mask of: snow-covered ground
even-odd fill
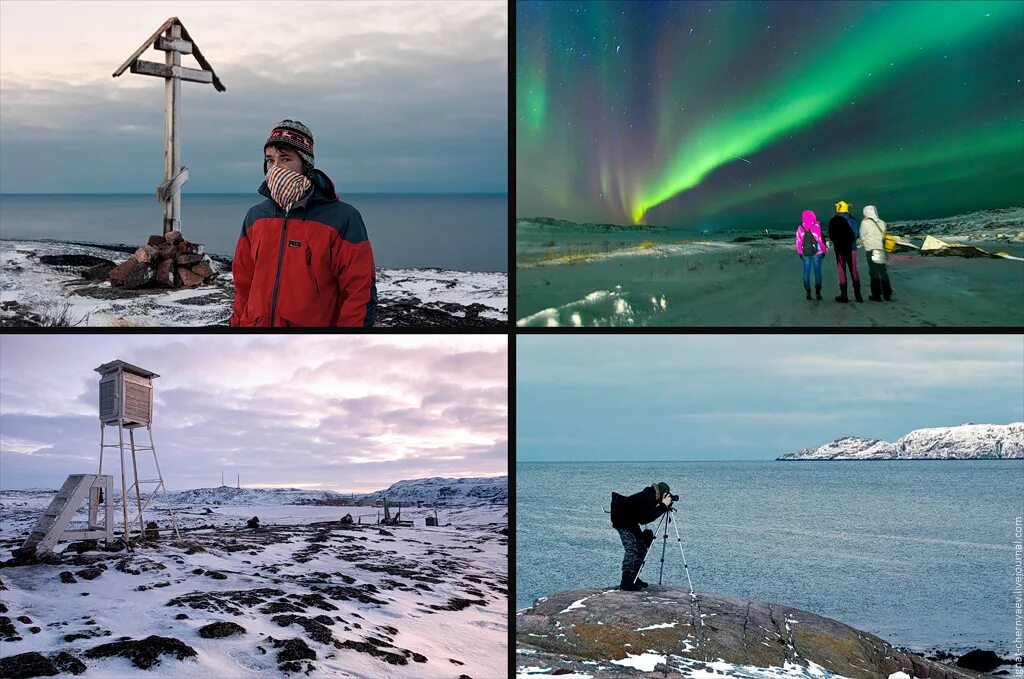
[[[1013,423],[1005,425],[979,424],[968,424],[952,427],[939,427],[914,430],[892,443],[876,439],[853,437],[840,438],[818,447],[784,455],[776,459],[785,461],[798,460],[872,460],[895,459],[1001,459],[1024,458],[1024,423]]]
[[[121,262],[130,255],[115,246],[49,241],[0,240],[0,325],[27,325],[31,316],[63,316],[67,323],[81,327],[121,326],[125,327],[226,325],[230,317],[234,290],[229,263],[220,258],[211,262],[218,274],[212,284],[193,289],[170,290],[162,289],[127,290],[112,287],[108,282],[87,281],[81,278],[84,266],[53,266],[41,262],[39,257],[80,255]],[[497,321],[507,321],[507,274],[499,272],[464,272],[435,269],[379,269],[377,282],[381,316],[390,308],[414,317],[402,323],[416,325],[415,310],[448,315],[455,321],[472,317]]]
[[[507,673],[508,588],[507,505],[439,508],[440,527],[426,527],[423,519],[434,514],[433,508],[402,508],[402,519],[414,519],[414,527],[366,525],[379,511],[373,507],[241,503],[242,495],[227,503],[181,502],[188,494],[179,492],[154,505],[145,516],[161,525],[161,541],[138,545],[133,551],[64,553],[62,563],[1,567],[0,655],[5,658],[34,651],[49,656],[65,650],[88,666],[82,678],[137,676],[142,673],[126,656],[92,658],[86,651],[125,638],[137,641],[153,635],[179,640],[196,652],[195,658],[162,655],[147,677],[272,677],[290,675],[320,677],[504,677]],[[5,491],[0,494],[0,552],[18,547],[55,491]],[[246,632],[220,638],[204,638],[199,629],[214,622],[236,622]],[[172,505],[183,542],[175,544],[169,530]],[[364,525],[343,526],[338,520],[347,513],[362,519]],[[261,520],[258,529],[245,525],[252,515]]]

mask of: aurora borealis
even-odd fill
[[[516,215],[557,217],[577,221],[662,224],[710,229],[737,226],[777,226],[796,221],[802,209],[815,209],[821,217],[839,197],[860,206],[874,202],[886,219],[919,219],[1024,203],[1024,1],[960,2],[518,2],[516,6]]]

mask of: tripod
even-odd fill
[[[669,523],[673,526],[680,551],[689,587],[691,599],[696,599],[696,595],[694,591],[678,527],[678,522],[673,522],[672,517],[676,510],[670,507],[660,518],[655,530],[655,534],[664,528],[662,539],[662,548],[658,584],[662,584],[668,537],[669,537],[668,529]],[[643,569],[650,555],[650,553],[654,545],[654,541],[652,541],[648,548],[641,566],[636,575],[633,582],[635,583]]]

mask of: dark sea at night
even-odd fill
[[[507,196],[503,194],[353,194],[340,197],[360,210],[368,231],[377,266],[387,268],[438,268],[465,271],[507,271]],[[149,234],[161,231],[163,208],[150,194],[1,194],[0,199],[0,237],[7,239],[51,239],[113,244],[144,245]],[[182,194],[183,231],[189,240],[205,244],[208,253],[232,256],[246,210],[264,199],[256,194]]]
[[[612,491],[630,495],[657,481],[666,481],[680,497],[676,514],[695,590],[724,593],[788,605],[833,618],[898,645],[922,652],[936,648],[961,652],[981,647],[1009,656],[1013,632],[1014,519],[1024,514],[1024,462],[1015,459],[991,461],[755,462],[518,463],[516,481],[516,609],[521,609],[551,592],[618,585],[623,549],[606,513]],[[664,571],[664,583],[686,588],[686,575],[671,529]],[[657,541],[643,579],[657,584],[660,549]]]

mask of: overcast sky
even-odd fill
[[[182,82],[182,157],[191,174],[184,192],[251,192],[261,179],[263,145],[272,126],[285,117],[302,121],[314,134],[316,162],[344,192],[507,192],[507,2],[463,2],[349,2],[85,2],[1,0],[0,17],[0,193],[79,192],[150,193],[163,181],[164,80],[126,72],[116,79],[110,76],[168,17],[178,16],[227,89],[217,93],[212,85]],[[149,48],[140,58],[163,63],[164,53]],[[186,54],[182,65],[200,67]]]
[[[704,335],[674,336],[522,335],[517,337],[516,374],[516,461],[730,460],[734,459],[767,460],[845,436],[873,437],[892,441],[913,429],[974,423],[1006,423],[1024,420],[1024,338],[1020,335],[988,336],[804,335]]]
[[[155,380],[154,436],[166,485],[171,490],[219,485],[222,470],[232,486],[240,473],[242,485],[361,492],[382,489],[399,480],[437,476],[463,477],[507,474],[507,338],[503,336],[307,336],[8,335],[0,337],[0,488],[57,488],[72,473],[96,473],[99,447],[98,388],[100,376],[92,369],[118,358],[162,375]],[[140,475],[150,479],[151,459],[142,455]],[[105,430],[117,440],[117,428]]]

